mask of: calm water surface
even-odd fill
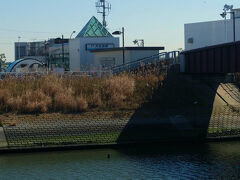
[[[30,154],[4,154],[0,155],[0,179],[12,180],[17,179],[23,180],[28,179],[51,179],[55,180],[62,179],[105,179],[157,179],[240,179],[240,142],[226,142],[222,143],[212,143],[201,145],[182,145],[170,146],[162,145],[147,147],[135,147],[120,149],[87,150],[60,152],[28,153]],[[111,155],[110,159],[107,158],[107,154]]]

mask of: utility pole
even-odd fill
[[[50,63],[49,58],[50,60],[49,56],[49,52],[48,54],[49,50],[48,52],[47,47],[49,45],[49,41],[46,41],[45,39],[44,46],[44,50],[45,48],[44,53],[47,63],[47,70],[50,71]]]
[[[20,58],[20,41],[21,37],[19,35],[18,40],[18,61]]]

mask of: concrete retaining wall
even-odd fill
[[[115,144],[136,143],[159,142],[168,142],[194,140],[202,140],[207,137],[213,138],[216,137],[236,135],[240,135],[240,119],[238,113],[233,113],[228,109],[219,109],[215,108],[210,120],[208,129],[206,128],[206,124],[208,117],[200,116],[196,117],[192,116],[187,117],[181,116],[162,117],[156,116],[135,116],[135,111],[113,112],[94,112],[75,115],[59,114],[45,114],[37,116],[33,115],[4,115],[0,116],[3,121],[3,127],[6,138],[6,142],[2,142],[1,147],[14,148],[23,148],[74,145],[100,145]]]
[[[119,137],[120,133],[129,121],[129,117],[131,117],[131,112],[125,112],[121,118],[115,118],[115,114],[113,112],[103,113],[105,112],[100,113],[96,112],[94,113],[86,113],[79,115],[53,114],[48,114],[36,116],[32,115],[15,115],[1,116],[3,120],[3,126],[8,144],[9,147],[21,147],[38,146],[57,145],[80,144],[105,144],[112,143],[116,142],[117,138]]]

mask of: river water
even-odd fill
[[[30,179],[39,179],[43,180],[48,179],[56,180],[61,179],[120,179],[118,180],[127,179],[200,179],[240,179],[240,142],[223,142],[221,143],[210,143],[198,145],[159,145],[131,147],[118,149],[77,150],[73,151],[57,152],[28,153],[20,154],[4,154],[0,155],[0,179],[14,180],[15,179],[25,180]],[[110,158],[107,157],[109,153]]]

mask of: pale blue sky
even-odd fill
[[[221,19],[219,15],[222,11],[224,4],[233,4],[235,8],[240,8],[240,0],[117,0],[108,0],[112,5],[112,10],[107,19],[109,31],[119,30],[123,25],[126,30],[126,45],[133,46],[132,41],[137,38],[144,39],[146,46],[165,46],[167,50],[176,50],[184,47],[184,24],[189,23],[205,21],[217,20]],[[22,36],[21,41],[33,41],[44,40],[49,38],[60,37],[63,33],[65,37],[69,37],[73,30],[80,31],[90,18],[94,15],[101,21],[101,17],[97,12],[95,8],[95,2],[98,0],[0,0],[0,16],[1,20],[0,31],[0,53],[5,53],[9,62],[14,60],[14,42],[18,40],[17,37]]]

